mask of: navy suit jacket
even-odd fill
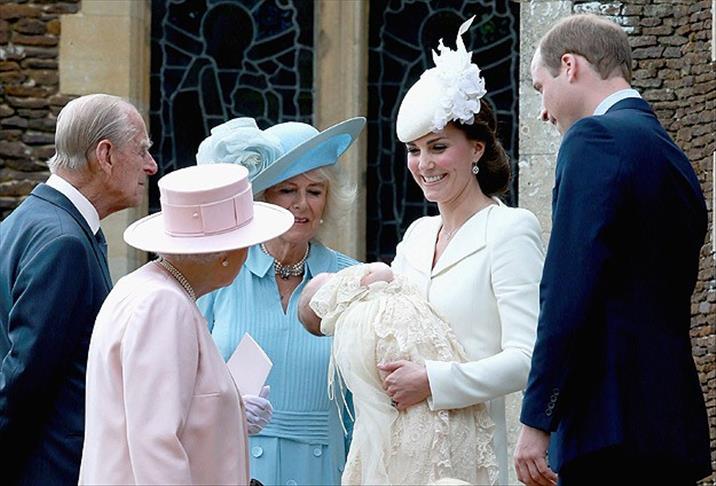
[[[96,316],[112,286],[105,253],[79,212],[65,196],[49,186],[40,184],[25,201],[0,224],[0,381],[0,443],[4,449],[2,475],[6,484],[77,484],[84,432],[85,374],[89,343]]]
[[[566,133],[559,150],[553,194],[553,225],[540,290],[541,310],[530,376],[524,398],[521,421],[528,425],[551,433],[550,465],[557,471],[571,460],[610,446],[620,446],[625,453],[647,458],[662,458],[683,466],[694,479],[710,474],[709,434],[703,396],[692,354],[690,338],[691,296],[699,270],[699,256],[707,228],[707,211],[699,182],[686,155],[672,141],[644,100],[635,98],[618,101],[606,114],[579,119]]]

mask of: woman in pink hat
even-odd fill
[[[247,169],[236,165],[193,166],[168,174],[159,181],[162,211],[137,221],[125,231],[124,240],[138,249],[157,253],[160,257],[121,279],[108,296],[98,315],[90,343],[87,371],[85,438],[79,484],[249,484],[246,417],[240,393],[208,331],[207,324],[195,303],[197,297],[230,284],[239,272],[246,258],[248,247],[275,238],[290,228],[294,218],[287,210],[270,204],[254,202]]]

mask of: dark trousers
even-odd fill
[[[673,486],[688,485],[693,486],[696,482],[691,471],[686,465],[678,464],[669,458],[647,457],[641,457],[627,453],[620,448],[616,447],[602,450],[576,459],[564,465],[559,473],[559,486],[636,485],[666,485]]]

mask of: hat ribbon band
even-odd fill
[[[175,205],[168,202],[162,201],[162,209],[165,232],[171,236],[180,237],[187,237],[206,236],[224,233],[237,229],[249,223],[253,218],[253,199],[250,184],[244,191],[230,198],[205,204],[191,205]]]

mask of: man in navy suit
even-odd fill
[[[519,480],[529,485],[647,484],[692,484],[711,473],[708,426],[704,401],[690,343],[691,296],[699,269],[699,256],[707,228],[707,212],[699,182],[687,157],[672,141],[648,105],[631,86],[631,52],[626,33],[615,23],[594,15],[575,15],[558,22],[541,40],[531,66],[533,86],[542,95],[542,120],[554,123],[563,136],[557,159],[552,211],[553,225],[540,289],[541,311],[530,375],[520,418],[524,425],[514,455]]]
[[[112,285],[107,262],[106,245],[100,226],[100,220],[113,212],[139,204],[145,192],[147,176],[155,173],[158,167],[149,152],[150,143],[143,119],[132,105],[118,97],[100,94],[80,97],[68,103],[58,116],[55,138],[56,152],[48,163],[51,175],[47,182],[36,187],[27,199],[0,224],[0,405],[0,441],[3,451],[3,484],[77,484],[84,433],[85,371],[90,338],[96,316]]]

